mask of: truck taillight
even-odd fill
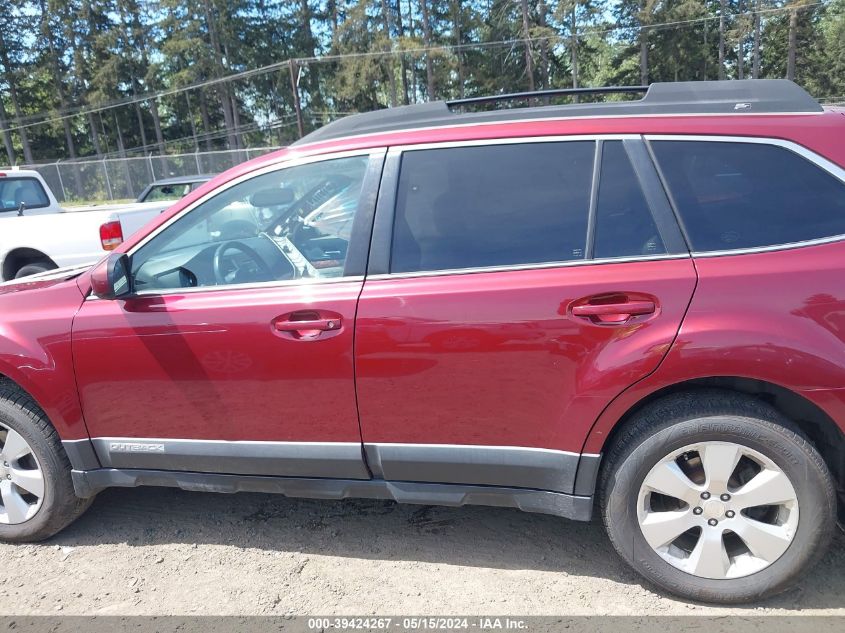
[[[123,240],[122,228],[119,221],[113,221],[101,225],[99,230],[102,248],[107,251],[111,251],[121,244]]]

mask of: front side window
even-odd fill
[[[652,141],[653,150],[673,197],[693,250],[698,252],[717,251],[780,245],[845,234],[845,183],[793,151],[776,145],[756,143],[702,141],[660,141]]]
[[[228,188],[191,210],[144,245],[131,257],[134,291],[243,284],[279,280],[315,279],[342,277],[353,222],[357,209],[368,161],[368,156],[356,156],[289,167],[255,177]]]
[[[18,178],[0,177],[0,212],[7,211],[18,211],[23,204],[24,209],[44,207],[49,206],[49,199],[42,185],[37,179],[29,177]]]
[[[591,141],[510,144],[408,151],[403,154],[396,203],[391,254],[391,272],[429,271],[570,261],[585,258],[587,227],[595,144]]]

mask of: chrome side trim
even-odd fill
[[[290,442],[202,440],[158,438],[98,437],[91,440],[100,462],[106,468],[148,469],[297,477],[329,477],[355,479],[368,479],[370,475],[364,463],[359,442]]]
[[[117,298],[124,301],[142,297],[169,296],[188,294],[232,291],[270,289],[303,286],[313,287],[317,285],[336,284],[344,282],[357,283],[363,282],[364,276],[310,279],[278,280],[245,284],[236,284],[196,287],[150,290],[138,291],[130,296]],[[84,301],[99,301],[104,300],[90,293]]]
[[[675,135],[591,134],[590,135],[550,136],[523,138],[489,139],[474,141],[456,141],[394,146],[390,147],[390,154],[400,154],[405,151],[410,151],[439,148],[538,142],[582,141],[639,139],[643,138],[647,141],[678,140],[766,144],[782,147],[798,154],[845,183],[845,170],[831,161],[792,141],[766,137],[689,135],[679,134]],[[637,256],[614,258],[572,260],[568,261],[428,271],[419,271],[404,273],[390,273],[367,276],[368,281],[450,275],[527,270],[646,261],[687,258],[689,253],[656,255],[641,257]],[[713,257],[783,250],[830,243],[845,240],[845,234],[794,243],[752,248],[690,253],[692,257]],[[740,116],[754,116],[751,114],[744,114]],[[775,116],[761,114],[757,116]]]
[[[580,135],[559,135],[454,141],[449,141],[391,146],[388,152],[388,161],[398,161],[405,152],[439,149],[538,143],[591,142],[595,144],[592,185],[594,189],[599,185],[598,174],[600,170],[601,141],[617,141],[643,143],[641,134],[608,134],[592,133]],[[380,273],[376,275],[368,275],[367,280],[407,278],[517,270],[526,270],[609,263],[617,263],[683,258],[688,258],[689,254],[686,248],[672,248],[672,240],[668,240],[667,249],[676,251],[657,255],[594,259],[586,258],[556,262],[549,262],[428,271],[416,271],[401,273]],[[384,240],[387,232],[374,230],[374,243],[371,253],[371,258],[379,254],[378,248],[385,248],[389,257],[390,244],[376,244],[375,240],[377,236]],[[392,199],[389,208],[379,208],[376,219],[386,214],[390,216],[390,230],[389,237],[392,238],[392,227],[394,207]],[[594,220],[596,190],[591,191],[590,219]],[[587,250],[591,249],[593,245],[590,233],[591,228],[588,221]],[[658,218],[654,218],[663,239],[667,240]],[[653,213],[656,201],[650,197],[648,201]],[[649,190],[644,187],[644,194],[649,196]],[[636,168],[636,160],[631,162]],[[383,262],[381,267],[387,268]],[[659,194],[663,194],[662,187]]]
[[[545,491],[498,487],[434,484],[377,480],[322,479],[210,474],[190,472],[171,472],[152,470],[97,469],[89,471],[72,470],[74,490],[79,497],[87,498],[108,487],[134,487],[144,485],[175,487],[192,491],[231,493],[242,491],[276,493],[295,498],[332,499],[360,498],[393,500],[400,503],[452,506],[477,505],[518,508],[523,511],[548,514],[581,521],[590,521],[594,502],[590,496],[577,496]]]
[[[799,155],[820,167],[841,181],[845,184],[845,169],[807,148],[795,142],[776,138],[755,136],[695,135],[686,135],[682,134],[672,135],[661,135],[647,134],[642,137],[649,141],[682,141],[738,143],[772,145],[787,149]]]
[[[656,261],[678,259],[690,259],[690,253],[680,253],[678,254],[670,254],[646,256],[641,257],[635,256],[587,260],[583,259],[558,262],[550,262],[514,265],[493,266],[470,268],[429,271],[421,271],[402,273],[392,273],[373,275],[367,275],[366,281],[370,281],[450,275],[473,274],[493,272],[505,272],[559,268],[565,268],[579,266]]]
[[[147,243],[174,223],[197,207],[226,190],[245,181],[268,173],[311,163],[358,156],[381,157],[387,152],[384,148],[369,148],[333,153],[290,158],[245,174],[207,193],[158,227],[133,246],[127,254],[130,258]],[[123,299],[130,299],[134,297],[175,295],[190,293],[280,287],[334,283],[350,281],[363,281],[363,276],[356,276],[329,278],[285,280],[276,280],[246,284],[234,284],[196,287],[192,288],[154,289],[139,291]],[[90,293],[85,299],[92,301],[101,300]]]
[[[790,250],[840,242],[845,240],[845,234],[805,241],[769,246],[730,250],[710,251],[701,252],[695,251],[690,254],[695,258],[709,258],[770,252]]]
[[[367,480],[371,478],[396,481],[492,486],[541,490],[570,494],[575,490],[576,480],[580,478],[579,494],[589,497],[600,455],[531,447],[472,445],[394,443],[369,443],[362,445],[358,442],[301,442],[243,441],[118,437],[97,437],[89,441],[99,462],[81,461],[72,465],[77,470],[92,470],[96,468],[133,469],[220,474]]]
[[[577,142],[582,141],[595,142],[599,140],[639,140],[643,136],[639,134],[610,134],[593,133],[591,134],[569,135],[551,135],[527,137],[514,137],[452,141],[444,141],[415,144],[391,145],[389,151],[393,153],[399,153],[411,151],[421,151],[433,149],[444,149],[460,147],[470,147],[544,143]]]
[[[310,163],[357,156],[368,156],[372,159],[383,157],[387,151],[383,148],[375,148],[296,158],[276,163],[243,175],[209,192],[158,227],[132,248],[127,254],[130,258],[150,240],[191,211],[227,189],[240,183],[265,174]],[[190,293],[225,291],[235,289],[240,290],[321,284],[363,280],[363,275],[311,279],[275,280],[245,284],[232,284],[183,288],[142,290],[134,293],[125,299],[148,296],[168,296]],[[90,293],[85,299],[93,301],[100,299]],[[365,182],[370,175],[371,166],[368,166]]]
[[[574,490],[580,455],[572,452],[538,448],[502,446],[382,443],[364,443],[364,450],[368,464],[374,476],[388,480],[502,486],[570,493]]]
[[[195,208],[221,193],[243,182],[265,174],[289,168],[312,163],[357,156],[384,155],[384,148],[368,148],[340,152],[303,156],[299,157],[295,156],[249,172],[238,177],[208,192],[200,198],[196,200],[159,226],[131,248],[127,254],[131,258],[133,254],[156,236]]]
[[[238,290],[281,288],[287,287],[304,286],[312,287],[316,285],[335,284],[346,282],[360,282],[364,281],[364,276],[351,276],[349,277],[321,278],[305,278],[290,280],[277,280],[244,284],[235,284],[181,288],[138,291],[126,299],[133,297],[177,295],[186,294],[192,294],[200,292],[218,292]]]

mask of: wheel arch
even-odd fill
[[[17,247],[8,252],[5,256],[2,263],[2,276],[3,280],[9,280],[13,279],[17,271],[25,265],[39,261],[44,261],[48,262],[54,266],[58,267],[54,260],[46,254],[38,249],[29,247]]]
[[[840,513],[845,512],[845,444],[845,434],[830,415],[820,406],[801,394],[786,387],[760,379],[735,376],[712,376],[684,380],[660,387],[641,396],[620,415],[614,415],[616,421],[609,425],[606,420],[607,409],[590,433],[584,446],[591,446],[592,451],[605,453],[626,426],[643,407],[661,398],[679,393],[687,393],[705,389],[717,389],[736,394],[742,394],[759,400],[771,406],[795,423],[811,441],[819,452],[833,475],[840,491]]]
[[[46,410],[40,399],[33,392],[32,386],[26,378],[24,374],[0,362],[0,385],[5,384],[16,388],[21,391],[35,403],[53,427],[59,432]]]
[[[75,382],[72,387],[74,392],[70,392],[71,387],[59,380],[49,380],[41,387],[35,377],[45,372],[35,371],[36,376],[31,376],[25,371],[19,369],[5,361],[0,352],[0,382],[10,383],[27,394],[40,409],[62,440],[88,439],[88,434],[84,424],[78,397],[75,391]]]

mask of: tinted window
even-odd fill
[[[47,195],[39,181],[31,177],[18,178],[0,177],[0,211],[17,211],[22,204],[27,208],[35,208],[49,206],[49,201]]]
[[[765,144],[685,141],[653,141],[654,151],[673,195],[693,248],[700,252],[776,245],[845,234],[845,184],[799,155],[785,148]]]
[[[186,183],[180,184],[165,184],[152,186],[142,200],[144,202],[152,202],[177,200],[185,196],[190,190],[190,184]]]
[[[661,254],[666,252],[648,205],[630,160],[621,141],[608,141],[603,143],[602,150],[601,172],[597,204],[594,258],[605,258]]]
[[[336,277],[342,276],[353,222],[357,210],[368,159],[365,155],[290,167],[252,178],[224,190],[193,209],[158,234],[132,256],[132,271],[136,290],[230,285],[278,280]]]
[[[518,144],[411,151],[403,155],[398,191],[391,258],[391,272],[409,272],[563,261],[584,258],[587,222],[594,155],[594,142],[574,142]]]

